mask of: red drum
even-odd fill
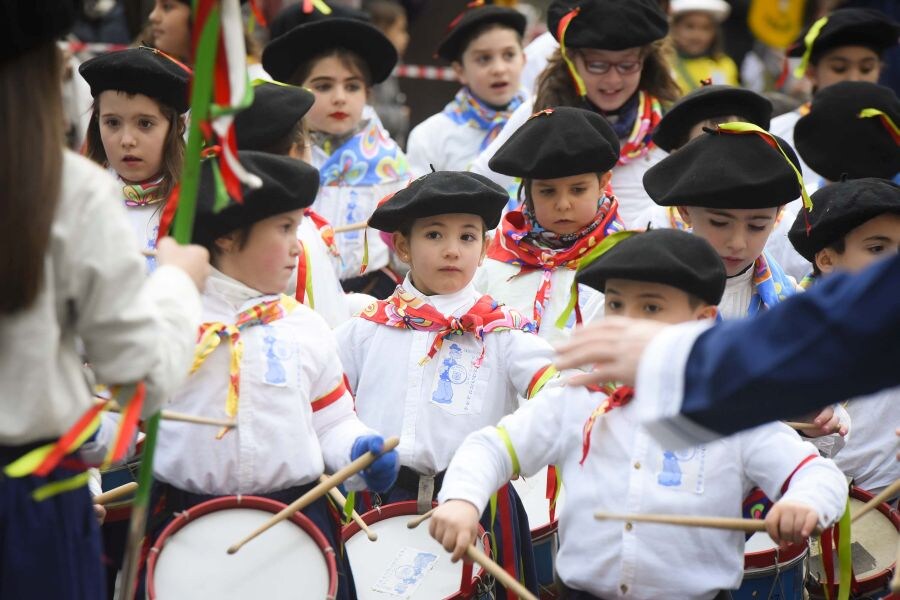
[[[284,503],[253,496],[227,496],[201,503],[178,515],[164,530],[151,549],[147,569],[147,590],[149,599],[172,600],[219,600],[225,598],[257,598],[269,600],[324,599],[333,600],[337,590],[337,569],[334,549],[330,547],[325,537],[307,517],[298,512],[250,542],[235,554],[227,554],[227,548],[262,524],[285,507]]]
[[[362,515],[362,519],[378,537],[377,541],[371,542],[354,521],[344,527],[342,535],[353,572],[359,600],[381,600],[392,598],[463,600],[479,597],[481,580],[486,576],[482,568],[473,575],[473,568],[462,561],[451,563],[449,554],[429,535],[427,522],[412,530],[407,527],[408,521],[417,515],[416,501],[405,501],[376,508]],[[483,529],[479,528],[480,536],[477,546],[490,556],[490,545],[484,543],[485,535]]]
[[[896,553],[900,536],[900,515],[887,504],[881,504],[851,525],[851,546],[853,571],[858,585],[851,593],[851,598],[880,597],[879,592],[887,593],[896,560]],[[809,575],[806,588],[811,598],[825,599],[824,587],[826,580],[819,549],[816,543],[811,552]],[[871,493],[856,487],[850,487],[850,505],[851,515],[856,512],[867,502],[874,497]],[[835,579],[838,579],[837,566],[837,559],[835,558]]]
[[[745,542],[745,558],[744,575],[740,589],[731,592],[733,600],[752,600],[758,598],[767,598],[773,600],[802,600],[806,564],[809,552],[807,543],[793,544],[784,549],[779,548],[766,532],[756,532]]]

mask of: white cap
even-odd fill
[[[727,18],[730,13],[731,7],[725,0],[671,0],[670,5],[670,12],[672,16],[680,13],[697,11],[709,13],[716,21],[721,23]]]

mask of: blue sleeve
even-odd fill
[[[727,434],[779,418],[790,418],[845,399],[900,385],[900,259],[899,255],[854,276],[833,276],[816,285],[808,292],[794,296],[755,318],[724,323],[703,333],[692,348],[686,368],[682,415],[720,434]]]

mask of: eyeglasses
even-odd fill
[[[614,63],[602,61],[595,61],[589,60],[582,55],[582,60],[587,72],[596,75],[605,75],[614,67],[619,75],[631,75],[639,72],[642,68],[643,64],[643,60],[629,61]]]

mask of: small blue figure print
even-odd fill
[[[159,230],[159,225],[153,227],[151,234],[147,237],[145,249],[149,251],[146,260],[147,273],[149,274],[154,272],[157,266],[157,260],[155,256],[149,256],[156,248],[156,242]]]
[[[682,473],[680,468],[678,459],[672,451],[664,451],[662,472],[658,474],[658,484],[672,487],[681,485],[682,481]]]
[[[284,385],[286,382],[286,373],[283,365],[276,352],[275,346],[278,341],[277,337],[274,335],[270,326],[264,326],[266,333],[265,337],[263,338],[266,345],[266,350],[267,368],[265,376],[265,382],[272,385]]]
[[[365,219],[364,218],[359,210],[358,199],[358,195],[356,191],[351,191],[349,201],[346,206],[345,223],[349,225],[355,224]],[[343,240],[358,239],[360,236],[360,230],[353,230],[343,233]]]
[[[439,379],[438,386],[432,396],[433,401],[440,404],[451,404],[453,397],[453,384],[458,384],[464,382],[467,377],[464,367],[458,363],[462,357],[462,350],[460,346],[454,343],[449,346],[449,356],[443,360],[442,369],[439,375]]]

